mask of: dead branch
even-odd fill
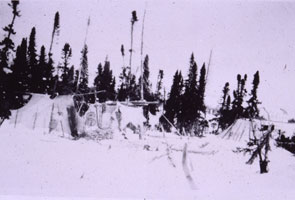
[[[189,171],[187,164],[187,143],[185,143],[183,151],[182,163],[183,169],[185,176],[188,181],[191,188],[192,189],[196,189],[196,187],[193,179]]]

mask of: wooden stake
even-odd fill
[[[17,108],[15,121],[14,128],[16,128],[17,120],[18,118],[18,114],[19,110]]]
[[[52,130],[51,126],[52,124],[53,118],[54,104],[53,102],[52,106],[50,118],[49,125],[49,134]]]
[[[36,111],[35,116],[33,124],[33,131],[35,128],[36,122],[38,113],[38,109],[37,112]]]

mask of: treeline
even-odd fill
[[[0,117],[2,121],[10,116],[10,110],[18,108],[24,105],[27,101],[27,95],[32,93],[47,94],[54,98],[59,95],[75,95],[75,101],[87,103],[101,102],[118,100],[120,101],[131,100],[129,101],[144,99],[148,101],[163,101],[162,82],[164,73],[161,69],[159,73],[156,85],[156,91],[152,91],[152,85],[149,79],[150,74],[149,67],[149,56],[146,55],[142,64],[143,72],[141,77],[137,78],[131,71],[132,45],[130,51],[130,61],[129,66],[125,66],[123,61],[122,70],[119,78],[119,82],[117,83],[112,71],[110,62],[107,58],[103,63],[98,63],[96,76],[92,84],[89,79],[88,48],[86,42],[81,51],[81,61],[79,66],[71,65],[72,52],[72,48],[69,43],[65,43],[61,51],[59,61],[54,61],[52,57],[53,55],[52,50],[55,39],[59,36],[60,28],[60,16],[58,12],[55,15],[54,19],[50,45],[48,49],[43,45],[37,50],[36,46],[37,29],[33,27],[28,38],[23,38],[20,44],[16,48],[11,36],[16,34],[14,27],[15,20],[21,15],[18,9],[19,1],[13,1],[9,5],[12,9],[12,22],[2,29],[5,33],[3,39],[0,43]],[[135,22],[138,21],[135,10],[132,14],[131,26],[133,27]],[[122,44],[121,49],[121,53],[124,60],[125,54],[124,46]],[[144,97],[141,96],[141,90],[143,90]]]
[[[160,119],[163,126],[166,131],[170,131],[172,127],[176,128],[179,132],[179,133],[184,135],[188,133],[199,136],[203,133],[204,128],[208,127],[208,124],[205,118],[206,110],[205,102],[204,102],[206,82],[206,68],[204,63],[201,68],[199,78],[198,75],[198,67],[193,54],[192,54],[190,59],[190,63],[188,75],[185,81],[183,77],[181,71],[176,71],[173,79],[173,83],[166,103],[164,107],[164,116]]]
[[[246,86],[247,78],[246,73],[243,78],[239,73],[237,76],[237,88],[233,92],[233,101],[229,93],[230,90],[228,81],[225,85],[223,89],[222,100],[221,106],[218,112],[218,117],[216,118],[218,122],[218,128],[221,128],[223,130],[233,124],[236,119],[243,118],[255,119],[260,118],[258,105],[262,103],[258,100],[257,93],[258,87],[260,82],[259,71],[257,71],[254,75],[252,84],[253,86],[249,96],[249,98],[246,102],[245,98],[247,94]]]

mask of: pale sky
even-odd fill
[[[121,43],[125,45],[126,54],[130,46],[130,20],[132,11],[136,9],[139,20],[135,25],[134,34],[134,46],[133,71],[137,70],[140,63],[140,37],[143,13],[146,7],[146,17],[144,37],[144,53],[150,56],[150,67],[153,85],[155,85],[159,68],[164,70],[164,83],[168,92],[176,69],[181,69],[185,76],[188,71],[190,54],[194,52],[199,69],[204,61],[208,63],[211,48],[213,52],[206,94],[206,103],[216,106],[221,96],[221,90],[226,81],[230,82],[231,94],[236,85],[236,75],[247,73],[248,77],[247,87],[251,90],[253,75],[258,69],[260,71],[261,83],[259,87],[259,98],[267,108],[283,108],[295,115],[295,3],[280,1],[231,1],[155,0],[149,1],[127,0],[85,0],[81,1],[75,0],[62,0],[58,1],[40,0],[28,0],[20,2],[21,17],[16,19],[15,28],[17,33],[14,39],[18,45],[23,37],[29,37],[32,26],[36,26],[38,50],[43,43],[48,51],[55,11],[59,11],[61,24],[60,35],[57,42],[53,48],[54,57],[56,62],[60,61],[61,49],[66,41],[73,47],[72,64],[78,67],[86,32],[87,19],[90,15],[91,21],[87,41],[89,48],[89,69],[92,83],[99,62],[104,62],[107,54],[111,63],[111,67],[117,76],[121,73],[122,61],[120,50]],[[0,27],[7,25],[11,20],[11,11],[6,1],[0,0]],[[4,31],[0,31],[1,39]],[[126,65],[128,60],[126,55]]]

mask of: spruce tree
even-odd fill
[[[257,92],[258,86],[260,82],[259,71],[257,71],[254,75],[253,83],[253,87],[251,91],[251,96],[249,100],[247,101],[248,105],[247,110],[246,108],[247,117],[251,118],[255,118],[259,117],[259,113],[258,104],[262,103],[260,101],[259,103],[257,96]]]
[[[27,40],[24,38],[19,46],[17,47],[16,54],[13,64],[11,67],[12,72],[10,75],[9,84],[11,88],[13,88],[11,96],[10,101],[12,105],[12,108],[17,108],[23,105],[24,103],[23,94],[28,91],[28,77],[27,72],[28,68],[27,51]]]
[[[127,98],[131,100],[131,101],[135,100],[139,100],[140,99],[139,86],[136,81],[136,76],[130,73],[130,81],[128,86],[130,86],[127,89]]]
[[[194,59],[194,55],[192,53],[190,61],[190,66],[188,76],[188,78],[185,83],[185,90],[184,94],[182,98],[182,115],[181,119],[184,127],[187,132],[190,132],[194,126],[195,126],[200,115],[199,114],[199,100],[197,78],[197,65]]]
[[[74,91],[72,91],[73,87],[73,77],[74,73],[73,69],[70,73],[70,68],[68,67],[70,58],[71,58],[72,54],[72,50],[69,44],[67,43],[66,43],[63,48],[62,51],[62,55],[63,63],[60,67],[61,73],[61,83],[59,87],[59,93],[63,94],[65,95],[70,94]]]
[[[231,117],[231,122],[232,124],[235,120],[244,116],[244,109],[243,105],[245,94],[246,96],[247,90],[245,89],[245,85],[247,80],[247,75],[245,74],[243,79],[239,73],[237,76],[237,89],[234,91],[233,92],[234,99],[232,103]]]
[[[120,50],[122,57],[123,64],[122,67],[122,72],[121,72],[119,77],[120,83],[119,85],[117,99],[120,101],[125,101],[128,97],[128,90],[130,82],[130,66],[129,68],[125,66],[125,51],[124,46],[122,43]]]
[[[97,95],[99,99],[100,102],[104,102],[108,100],[114,100],[116,95],[115,93],[114,84],[115,84],[114,79],[112,72],[112,71],[110,68],[110,62],[107,60],[106,59],[103,70],[101,70],[101,65],[99,65],[98,70],[98,75],[96,78],[96,82],[95,84],[98,91],[100,90],[104,90],[104,92]]]
[[[110,84],[109,92],[110,96],[109,95],[109,100],[112,100],[113,101],[117,99],[117,93],[115,87],[116,89],[116,78],[113,76],[112,80]]]
[[[161,119],[161,121],[164,127],[169,132],[171,127],[170,127],[169,123],[171,123],[178,128],[181,129],[181,119],[180,121],[181,113],[181,99],[183,91],[183,86],[184,86],[183,82],[183,78],[181,72],[182,71],[176,71],[176,72],[173,79],[173,83],[165,106],[164,107],[164,113],[165,117],[170,121],[168,122],[167,123],[166,119]]]
[[[48,58],[49,56],[48,63],[49,67],[47,68],[53,68],[54,70],[54,63],[52,57],[52,49],[54,41],[54,37],[59,35],[60,27],[60,17],[59,12],[56,12],[55,14],[53,28],[52,32],[51,41],[49,49]],[[57,94],[58,80],[59,82],[58,68],[56,71],[57,74],[54,76],[52,78],[50,85],[50,89],[51,97],[54,98]]]
[[[42,45],[40,49],[40,53],[39,58],[38,67],[42,72],[42,83],[40,87],[40,93],[49,94],[52,92],[53,88],[53,76],[54,68],[51,61],[48,62],[46,56],[46,50],[44,46]]]
[[[204,113],[206,112],[206,108],[204,100],[205,96],[206,79],[206,72],[205,63],[204,63],[201,69],[199,82],[198,93],[198,109],[199,111]]]
[[[52,56],[51,50],[52,50],[54,39],[55,35],[59,35],[60,21],[60,19],[59,12],[56,12],[55,15],[54,19],[54,23],[52,33],[50,46],[49,51],[49,58],[53,57]]]
[[[109,61],[105,61],[105,64],[103,74],[104,79],[103,80],[104,88],[105,86],[107,100],[115,100],[116,98],[115,83],[116,85],[115,78],[111,69],[110,68],[110,63]]]
[[[74,65],[72,65],[69,70],[67,76],[67,80],[64,81],[66,82],[68,87],[68,91],[67,94],[72,94],[74,91],[74,74],[75,72]]]
[[[27,70],[28,70],[27,50],[27,42],[26,38],[23,38],[21,44],[17,48],[15,57],[13,65],[11,66],[12,72],[12,76],[15,80],[10,84],[14,84],[15,90],[15,91],[19,93],[23,93],[28,90],[28,74]]]
[[[69,66],[69,60],[71,59],[72,55],[72,50],[69,44],[67,43],[66,42],[62,50],[62,56],[63,62],[61,70],[63,74],[66,71],[70,70],[69,69],[68,64]]]
[[[29,40],[28,51],[27,50],[28,58],[28,67],[29,75],[28,79],[29,83],[29,90],[32,92],[37,93],[38,91],[39,86],[41,85],[40,78],[41,77],[40,74],[41,71],[38,69],[37,62],[36,37],[36,31],[35,27],[33,27],[30,34]]]
[[[133,33],[135,21],[136,23],[138,20],[137,16],[136,11],[132,11],[131,26],[131,43],[129,53],[130,51],[130,57],[129,61],[130,73],[131,73],[132,64],[132,60],[133,46]]]
[[[88,52],[88,48],[86,44],[85,44],[81,52],[82,56],[81,59],[81,63],[80,78],[78,88],[81,93],[87,93],[89,91],[88,84]]]
[[[15,71],[15,77],[19,78],[17,80],[20,85],[20,88],[18,88],[20,93],[28,92],[30,91],[30,87],[32,72],[30,69],[29,64],[29,62],[27,58],[27,39],[25,38],[23,38],[20,46],[18,54],[16,56],[15,63],[13,67],[13,71]]]
[[[103,64],[99,63],[97,69],[97,74],[94,80],[94,83],[95,89],[98,93],[98,91],[102,91],[103,89],[101,88],[103,88],[102,84],[103,74],[103,70],[102,65]],[[99,98],[96,100],[99,100],[101,95],[99,92],[97,95],[96,93],[96,98]]]
[[[162,86],[163,88],[162,84],[164,83],[162,83],[164,75],[164,74],[163,70],[159,70],[157,82],[156,95],[156,99],[160,101],[163,101],[164,98],[162,92]]]
[[[150,74],[149,65],[149,57],[150,56],[146,55],[143,64],[143,73],[141,78],[140,76],[138,83],[139,81],[139,88],[140,90],[142,86],[143,88],[143,99],[150,101],[154,100],[153,99],[153,95],[151,91],[151,86],[149,78]],[[143,81],[143,84],[140,82]]]
[[[230,83],[226,82],[222,92],[223,92],[222,97],[222,101],[221,106],[218,112],[219,117],[218,118],[218,129],[221,128],[222,130],[226,128],[228,122],[227,122],[230,112],[229,114],[230,106],[231,102],[229,94],[229,84]]]
[[[222,92],[223,92],[222,98],[221,109],[222,110],[224,110],[227,102],[225,101],[227,101],[227,97],[230,89],[229,88],[229,84],[230,83],[226,82]]]
[[[119,77],[120,81],[120,84],[118,90],[118,100],[121,101],[125,101],[128,97],[129,80],[129,78],[128,71],[126,67],[124,67],[123,66],[122,71]]]
[[[47,80],[46,77],[46,72],[47,64],[46,57],[45,48],[42,44],[40,51],[40,53],[38,63],[38,68],[43,72],[39,75],[41,78],[41,82],[39,86],[38,92],[43,94],[47,92],[46,85]]]
[[[13,27],[15,22],[16,17],[19,17],[20,15],[18,8],[19,1],[17,0],[13,0],[8,4],[12,9],[12,13],[13,15],[11,23],[3,28],[3,29],[6,33],[3,40],[1,41],[0,42],[0,92],[0,124],[1,126],[2,122],[10,116],[10,110],[11,104],[10,106],[9,99],[13,97],[14,99],[12,91],[15,89],[11,87],[13,86],[8,85],[9,81],[9,76],[6,71],[9,71],[9,56],[10,52],[14,50],[14,43],[11,38],[11,36],[16,34]]]
[[[77,70],[79,69],[75,70],[74,77],[74,82],[73,91],[76,91],[77,92],[78,87],[77,89],[79,77],[79,70]]]

